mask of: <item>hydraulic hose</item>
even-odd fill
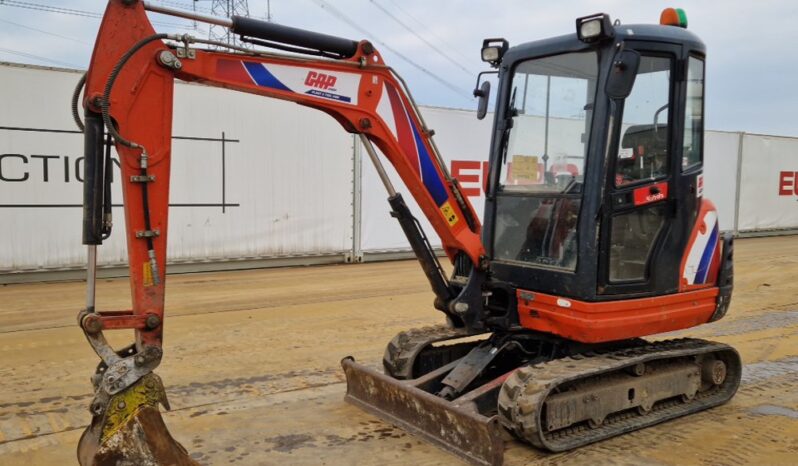
[[[105,148],[104,175],[103,210],[102,233],[101,237],[103,241],[111,237],[112,230],[112,197],[111,182],[113,174],[113,162],[111,154],[111,149],[113,142],[110,132],[106,138]]]
[[[79,110],[79,100],[80,94],[84,87],[86,82],[88,72],[84,72],[77,84],[75,89],[73,93],[71,104],[72,114],[74,120],[78,128],[82,131],[84,131],[84,124],[80,117]]]

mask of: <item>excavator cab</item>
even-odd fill
[[[578,21],[605,25],[595,36],[570,35],[511,47],[498,63],[500,79],[485,216],[484,242],[490,257],[491,282],[589,302],[671,294],[680,290],[682,253],[687,247],[701,204],[703,78],[705,47],[696,35],[681,27],[656,25],[613,25],[603,14]],[[617,80],[627,80],[627,90],[612,96]]]
[[[448,307],[461,318],[464,326],[401,332],[387,347],[384,359],[387,376],[380,376],[346,359],[349,400],[416,433],[476,464],[500,464],[503,450],[499,424],[525,442],[550,451],[566,450],[726,402],[736,391],[741,373],[739,355],[729,346],[694,339],[649,343],[640,337],[696,326],[722,317],[728,306],[732,285],[731,237],[720,238],[715,206],[703,196],[703,114],[705,45],[687,29],[684,12],[668,9],[659,25],[613,23],[605,13],[576,19],[577,33],[509,47],[504,39],[485,40],[482,59],[498,69],[498,86],[482,237],[487,258],[483,270],[471,269],[467,279],[455,273],[452,282],[464,285]],[[490,91],[485,85],[477,91],[481,117]]]

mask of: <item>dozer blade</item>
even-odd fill
[[[436,377],[438,371],[413,380],[398,380],[355,362],[354,358],[348,357],[341,360],[347,383],[347,391],[345,400],[413,434],[417,435],[473,464],[494,466],[502,464],[504,445],[501,428],[495,415],[488,417],[480,414],[468,404],[459,405],[429,393],[420,388]]]
[[[103,413],[95,416],[80,438],[77,452],[79,463],[84,466],[200,466],[188,454],[184,447],[177,442],[170,434],[159,411],[158,403],[168,408],[163,387],[160,379],[155,373],[150,373],[126,389],[112,396]]]

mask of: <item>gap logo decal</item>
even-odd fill
[[[220,78],[246,84],[255,84],[259,86],[284,91],[299,93],[334,101],[356,105],[361,75],[351,73],[316,70],[305,67],[291,66],[235,60],[219,59],[217,63],[217,74]]]
[[[335,90],[334,87],[337,81],[337,77],[333,75],[329,75],[313,71],[309,71],[305,79],[305,85],[312,87],[316,87],[325,90]]]
[[[697,285],[707,283],[707,278],[713,276],[710,272],[714,265],[715,253],[719,239],[719,228],[716,211],[708,211],[700,221],[704,223],[704,229],[699,231],[693,243],[689,247],[689,251],[685,266],[683,273],[683,279],[689,285]]]
[[[394,87],[386,83],[383,87],[383,92],[377,106],[377,113],[387,124],[392,134],[398,142],[404,155],[416,173],[421,179],[425,187],[451,226],[457,223],[458,219],[448,202],[448,194],[430,154],[425,145],[420,130],[413,121],[398,92]]]

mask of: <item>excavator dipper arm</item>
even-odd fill
[[[91,408],[94,420],[81,439],[78,456],[82,464],[111,464],[136,452],[136,462],[192,464],[184,449],[171,439],[159,415],[157,403],[168,407],[160,380],[151,372],[161,361],[163,328],[174,78],[295,102],[325,112],[337,120],[348,132],[359,134],[389,191],[389,201],[437,295],[436,306],[448,314],[447,302],[455,297],[427,241],[403,200],[393,189],[375,153],[372,143],[387,157],[440,238],[450,260],[467,260],[478,270],[484,257],[478,218],[442,162],[426,125],[402,82],[368,41],[357,42],[239,17],[228,20],[205,18],[246,36],[250,42],[324,58],[283,55],[227,46],[231,52],[192,47],[197,43],[226,46],[187,36],[156,34],[146,15],[146,9],[181,14],[137,0],[110,0],[105,13],[85,81],[83,104],[85,125],[84,241],[89,247],[89,271],[86,309],[79,314],[79,323],[92,346],[102,360],[93,379],[95,395]],[[105,132],[111,135],[120,159],[133,308],[121,311],[97,311],[94,301],[96,248],[109,233],[108,159],[103,157]],[[136,342],[120,352],[111,349],[103,335],[104,330],[133,329]],[[146,429],[163,430],[162,435],[154,435]]]

